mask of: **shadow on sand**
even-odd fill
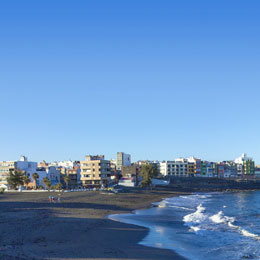
[[[0,259],[3,260],[57,259],[161,259],[183,259],[171,251],[145,247],[137,244],[146,236],[148,230],[142,227],[120,223],[102,217],[98,218],[94,213],[101,210],[129,211],[131,209],[103,204],[87,203],[80,202],[80,203],[63,202],[59,204],[51,204],[47,202],[38,202],[0,201]]]

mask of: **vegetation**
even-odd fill
[[[62,185],[63,184],[59,183],[54,186],[56,190],[62,190]]]
[[[4,194],[5,188],[0,188],[0,194]]]
[[[68,188],[70,179],[68,175],[64,176],[64,181],[66,184],[66,188]]]
[[[152,182],[152,178],[156,177],[158,174],[158,173],[157,169],[150,164],[146,164],[141,167],[140,173],[142,177],[141,187],[142,185],[142,187],[149,186],[150,186]]]
[[[39,177],[40,176],[36,173],[33,173],[32,176],[33,179],[35,184],[35,190],[37,187],[37,180]]]
[[[23,183],[27,188],[28,186],[28,185],[31,181],[29,177],[26,175],[24,175],[23,178]]]
[[[8,185],[12,188],[10,189],[17,189],[19,185],[20,186],[24,184],[24,176],[25,176],[23,171],[17,170],[10,170],[9,172],[9,176],[7,177],[7,181]]]
[[[47,178],[49,177],[44,177],[43,180],[43,182],[48,189],[49,190],[51,186],[51,181]]]

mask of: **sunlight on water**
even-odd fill
[[[153,207],[146,210],[140,210],[132,214],[125,214],[110,216],[115,220],[144,226],[150,229],[149,233],[140,244],[154,247],[170,249],[191,260],[211,260],[228,259],[232,260],[249,259],[260,259],[260,192],[243,192],[239,193],[221,193],[199,194],[169,198],[159,203],[154,203],[158,207]]]

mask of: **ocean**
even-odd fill
[[[143,210],[137,210],[130,214],[111,215],[109,218],[121,222],[143,226],[149,228],[149,234],[139,244],[151,247],[170,249],[174,251],[188,259],[195,260],[219,260],[227,259],[231,260],[250,259],[260,259],[260,191],[253,191],[251,192],[242,192],[230,193],[226,192],[216,193],[198,193],[190,195],[168,198],[158,203],[154,203],[154,207]]]

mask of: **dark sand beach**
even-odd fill
[[[135,209],[139,209],[149,207],[152,203],[167,197],[176,196],[180,194],[172,191],[156,189],[158,190],[146,191],[134,190],[123,193],[115,194],[103,194],[99,191],[73,192],[63,194],[61,203],[51,204],[48,200],[49,193],[6,193],[0,196],[0,259],[38,260],[43,259],[67,259],[127,259],[185,259],[169,250],[159,249],[146,247],[138,244],[146,235],[148,231],[146,228],[117,222],[107,219],[107,215],[113,214],[130,212]],[[58,196],[54,192],[53,196]]]

